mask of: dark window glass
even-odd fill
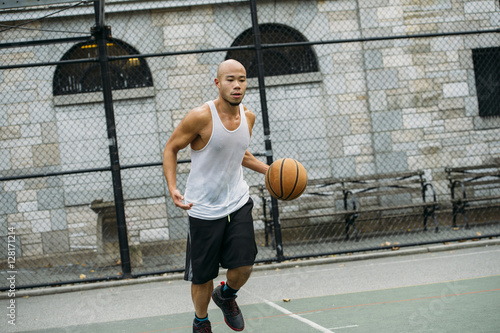
[[[472,53],[474,68],[476,88],[479,108],[479,116],[483,117],[500,116],[500,48],[498,47],[491,48],[473,49]]]
[[[315,54],[310,46],[288,46],[276,48],[263,48],[263,64],[265,76],[272,76],[313,72],[318,72],[318,66]],[[289,43],[306,42],[305,37],[297,31],[284,25],[274,24],[259,24],[261,44],[266,44]],[[235,59],[241,62],[245,67],[247,71],[247,77],[257,77],[257,67],[255,50],[232,50],[227,53],[226,59]],[[254,45],[254,38],[253,29],[248,29],[235,39],[231,46],[237,46]]]
[[[53,85],[53,91],[54,95],[61,95],[102,91],[102,83],[99,63],[95,62],[79,63],[58,65],[55,71]],[[148,66],[145,60],[141,58],[129,58],[129,59],[109,61],[112,90],[135,88],[153,86],[152,76]],[[66,53],[61,60],[71,60],[93,58],[98,58],[98,48],[95,42],[91,41],[77,44]],[[108,52],[108,56],[120,56],[138,54],[140,53],[129,45],[119,40],[114,39],[107,42]]]

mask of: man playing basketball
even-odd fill
[[[227,60],[219,65],[215,82],[219,92],[218,98],[190,111],[174,130],[165,147],[163,155],[163,167],[171,198],[176,206],[187,211],[189,216],[189,226],[184,280],[191,281],[191,294],[195,310],[195,318],[193,324],[193,332],[212,332],[207,311],[211,297],[223,312],[226,323],[232,330],[239,331],[244,330],[244,319],[235,300],[237,291],[244,285],[250,276],[257,252],[255,241],[252,216],[253,202],[249,195],[249,187],[243,178],[242,166],[263,174],[267,171],[268,165],[254,157],[247,149],[256,116],[241,103],[247,87],[246,71],[242,64],[235,60]],[[189,145],[191,149],[191,169],[187,182],[184,197],[178,189],[176,181],[177,153]],[[226,282],[214,289],[213,280],[218,276],[219,264],[227,269]]]

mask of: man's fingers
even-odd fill
[[[177,204],[176,205],[176,206],[184,210],[187,210],[192,209],[190,208],[194,205],[191,203],[187,204],[183,204],[182,202]]]

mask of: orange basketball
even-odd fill
[[[271,195],[277,199],[282,200],[293,200],[299,197],[305,190],[307,186],[307,172],[301,163],[294,159],[288,158],[283,158],[275,161],[271,164],[266,174],[265,180],[266,186]]]

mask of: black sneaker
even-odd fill
[[[227,325],[233,330],[238,331],[242,331],[244,328],[244,320],[241,312],[235,300],[236,295],[232,297],[228,298],[222,298],[222,289],[224,285],[224,281],[214,289],[212,294],[212,298],[215,303],[222,311],[224,315],[224,319]]]
[[[212,333],[211,326],[211,324],[209,320],[202,321],[200,322],[195,319],[193,322],[193,333]]]

